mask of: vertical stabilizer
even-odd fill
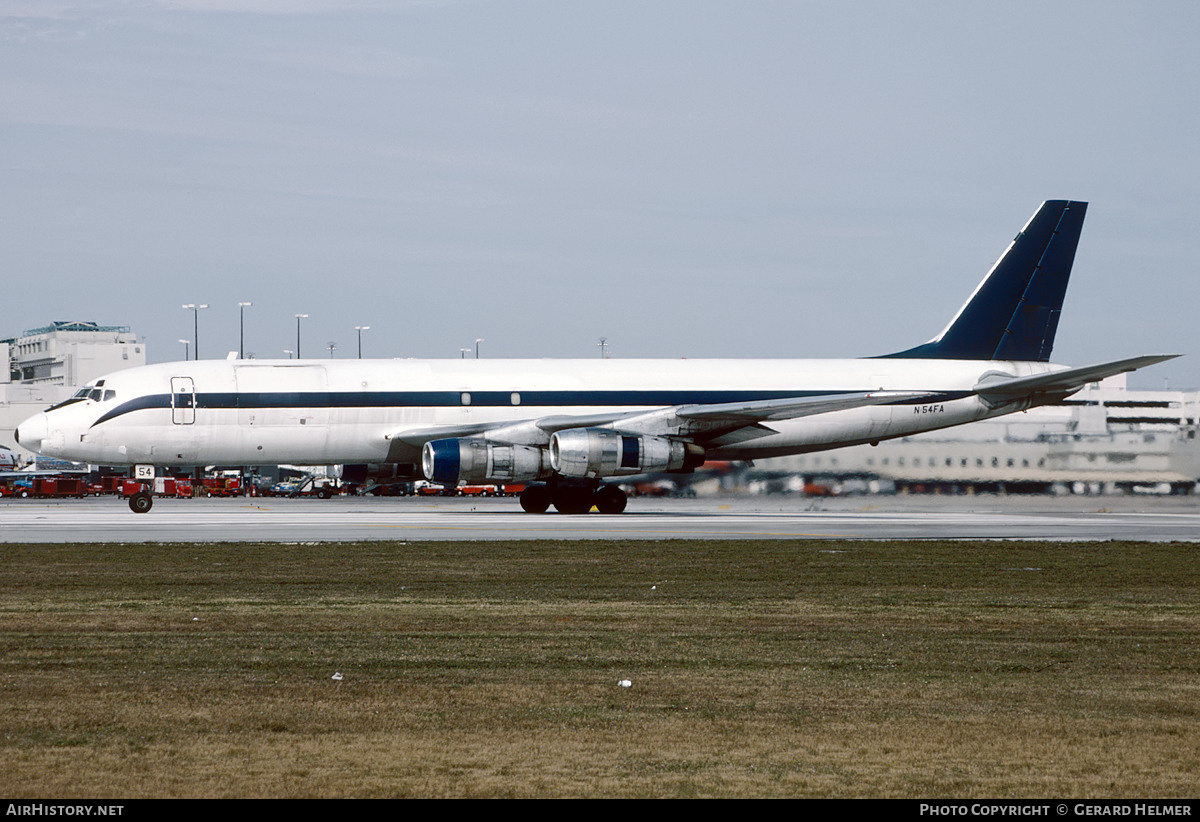
[[[929,342],[911,349],[886,356],[900,358],[1049,361],[1056,330],[1087,207],[1086,202],[1051,200],[1044,202],[989,272],[951,322],[939,336]]]

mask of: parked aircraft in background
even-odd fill
[[[22,446],[46,455],[95,464],[158,467],[205,465],[344,464],[350,474],[381,465],[397,478],[421,476],[445,484],[526,482],[520,505],[529,512],[618,512],[626,506],[625,493],[604,479],[658,471],[689,471],[707,460],[747,460],[869,443],[986,419],[1060,401],[1088,383],[1168,359],[1175,355],[1144,356],[1073,369],[1048,362],[1087,206],[1080,201],[1047,201],[1038,209],[943,332],[924,345],[876,358],[810,360],[252,360],[194,361],[149,365],[114,373],[83,388],[74,397],[23,422],[16,433]],[[135,511],[149,510],[149,495],[130,500]]]

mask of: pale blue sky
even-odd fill
[[[6,288],[4,337],[61,318],[130,325],[147,340],[152,361],[181,358],[193,321],[181,303],[201,302],[200,353],[209,358],[237,348],[237,302],[247,300],[247,349],[264,358],[295,347],[295,313],[305,313],[304,354],[352,356],[359,324],[367,356],[453,356],[482,336],[484,356],[594,357],[602,335],[614,357],[824,357],[872,355],[909,347],[937,334],[1041,200],[1067,197],[1091,202],[1053,359],[1076,365],[1150,352],[1191,355],[1145,373],[1141,385],[1200,388],[1200,357],[1194,345],[1199,247],[1200,5],[1193,2],[475,2],[6,1],[0,7],[0,251]]]

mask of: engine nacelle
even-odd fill
[[[454,438],[429,441],[422,448],[422,469],[426,479],[448,485],[471,483],[507,482],[533,480],[551,474],[545,449],[535,447],[495,443],[482,438]]]
[[[550,439],[550,460],[552,468],[561,475],[575,477],[600,477],[630,475],[658,471],[686,470],[704,463],[704,453],[701,447],[660,437],[624,434],[615,430],[599,428],[578,428],[555,432]]]

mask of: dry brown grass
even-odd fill
[[[11,797],[606,796],[1190,797],[1200,780],[1200,547],[1188,544],[877,543],[767,542],[446,543],[303,545],[5,546],[0,581],[0,739],[4,760],[0,792]]]

